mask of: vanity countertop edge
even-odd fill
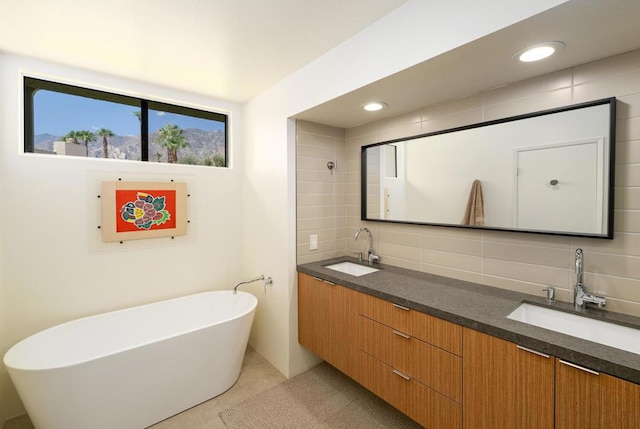
[[[510,313],[524,301],[539,305],[552,307],[559,310],[573,311],[573,304],[558,301],[553,304],[547,304],[542,296],[537,296],[383,264],[374,264],[379,271],[358,277],[336,271],[324,266],[346,261],[358,263],[357,259],[345,256],[297,265],[297,271],[325,280],[479,331],[571,362],[598,371],[640,384],[640,355],[534,326],[506,318]],[[640,318],[599,309],[586,308],[579,312],[584,316],[640,328]]]

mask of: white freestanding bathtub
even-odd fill
[[[198,294],[79,319],[46,329],[23,340],[11,348],[4,356],[4,363],[36,429],[139,429],[144,428],[218,395],[230,388],[238,379],[257,303],[257,298],[247,292],[216,291]]]

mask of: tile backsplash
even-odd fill
[[[357,227],[366,226],[373,232],[375,249],[384,263],[507,289],[543,296],[542,288],[548,285],[556,286],[558,299],[569,302],[574,281],[574,251],[579,247],[585,251],[585,282],[590,292],[607,296],[609,310],[640,316],[640,51],[635,51],[503,87],[495,90],[424,108],[391,118],[344,130],[328,126],[299,121],[297,131],[297,250],[298,264],[367,250],[366,240],[353,241]],[[363,145],[540,110],[568,105],[613,96],[617,97],[616,181],[614,215],[614,239],[610,240],[425,226],[360,221],[360,149]],[[319,236],[318,250],[309,250],[309,237],[312,233]],[[331,172],[326,165],[330,161],[336,162],[336,168]]]

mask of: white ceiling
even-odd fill
[[[412,111],[421,107],[478,93],[489,89],[630,51],[640,49],[640,0],[572,0],[564,4],[435,58],[311,109],[295,116],[300,119],[347,128]],[[511,60],[513,54],[525,47],[536,43],[555,40],[563,41],[566,45],[559,54],[539,63],[526,64]],[[379,112],[365,112],[359,107],[370,101],[385,101],[389,108]]]
[[[408,0],[103,0],[0,0],[0,52],[20,54],[81,68],[204,94],[236,102],[246,101],[341,43]]]
[[[16,53],[81,68],[204,94],[239,103],[247,101],[403,4],[406,0],[89,0],[0,0],[0,52]],[[302,119],[347,128],[414,110],[423,106],[456,98],[640,48],[640,0],[572,0],[560,6],[307,111],[297,116]],[[547,40],[562,40],[567,45],[560,54],[544,62],[526,65],[512,61],[511,54],[528,45]],[[359,106],[370,100],[385,100],[390,108],[372,114],[363,112]]]

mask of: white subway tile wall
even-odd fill
[[[570,302],[574,280],[574,251],[579,247],[585,251],[585,281],[590,292],[607,296],[609,310],[640,316],[640,51],[635,51],[486,92],[345,130],[306,122],[298,121],[297,164],[297,223],[298,264],[367,250],[366,240],[353,241],[357,227],[366,226],[373,232],[375,248],[384,263],[507,289],[543,296],[542,288],[548,285],[556,286],[558,299]],[[618,97],[617,116],[614,240],[565,237],[531,234],[366,222],[360,221],[360,149],[362,145],[545,109],[613,96]],[[319,234],[319,250],[309,251],[309,234]],[[328,161],[338,162],[333,174],[325,167]]]

